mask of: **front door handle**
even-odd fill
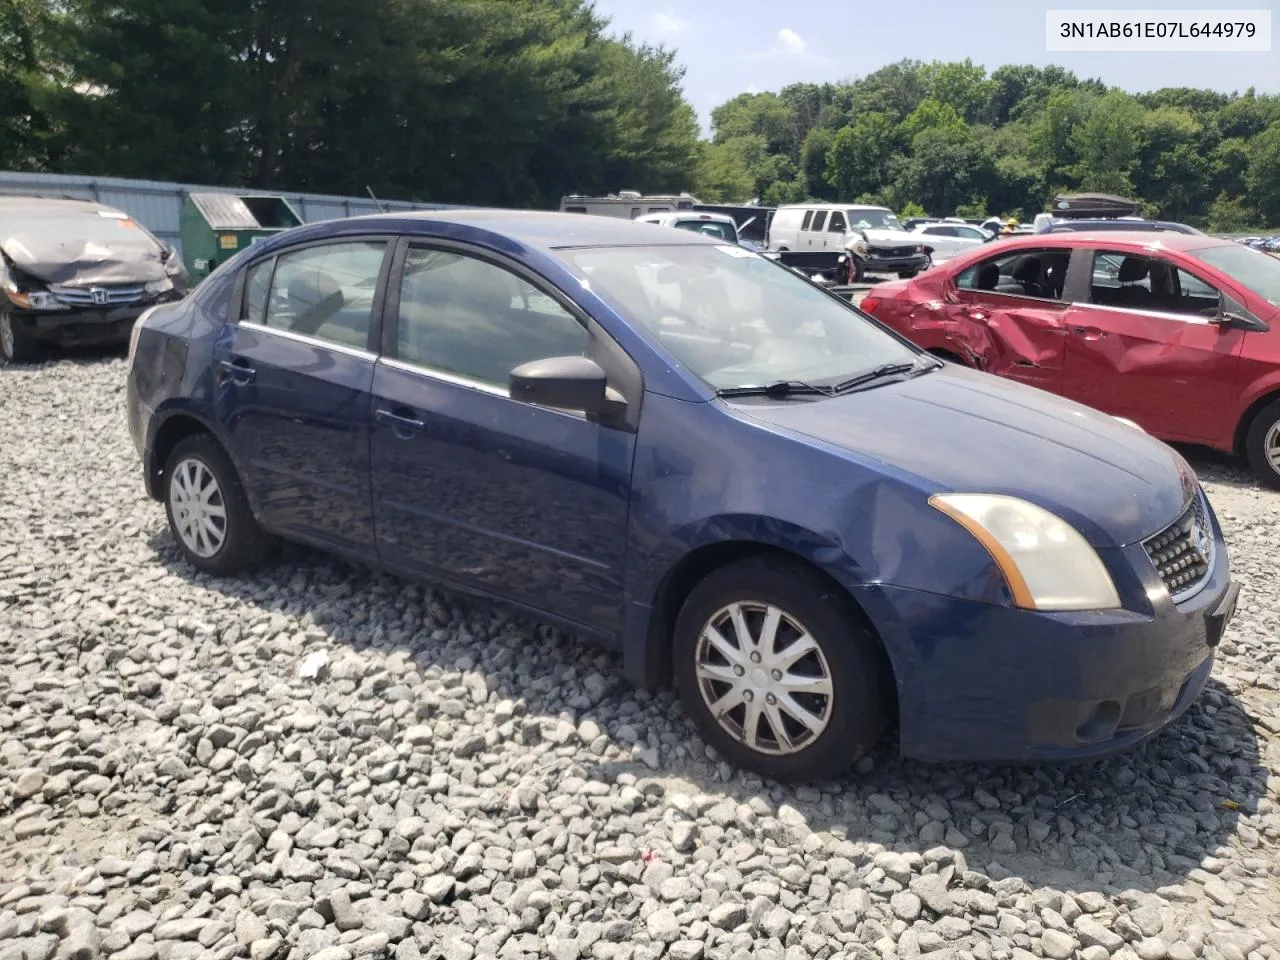
[[[1106,337],[1106,331],[1096,327],[1074,326],[1072,331],[1086,340],[1099,340]]]
[[[250,366],[248,359],[238,357],[233,360],[226,360],[220,361],[219,366],[233,382],[240,385],[246,384],[256,377],[256,370]]]
[[[402,439],[408,439],[425,429],[425,422],[414,416],[412,411],[404,407],[398,407],[393,410],[383,408],[375,410],[375,421],[391,426],[396,436]]]

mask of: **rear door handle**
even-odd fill
[[[256,377],[256,370],[250,366],[247,359],[239,357],[229,361],[227,360],[220,361],[219,366],[230,378],[234,382],[238,384],[246,384]]]
[[[375,411],[375,421],[391,426],[396,435],[402,439],[407,439],[420,432],[425,428],[425,421],[414,416],[408,408],[399,407],[394,410],[382,408]]]
[[[1106,331],[1096,327],[1074,326],[1072,331],[1086,340],[1099,340],[1106,337]]]

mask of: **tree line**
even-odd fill
[[[1280,222],[1280,97],[1179,88],[1133,95],[1057,67],[1005,66],[990,73],[969,61],[944,63],[903,60],[849,84],[793,84],[776,93],[742,94],[713,110],[714,137],[701,154],[697,178],[701,196],[736,199],[751,196],[769,204],[814,199],[883,203],[906,215],[1013,216],[1029,220],[1059,193],[1079,190],[1113,193],[1143,201],[1146,214],[1227,232]]]
[[[1182,88],[1133,95],[1057,67],[1006,66],[989,73],[971,62],[900,61],[847,84],[792,84],[775,93],[741,94],[712,111],[712,136],[701,141],[675,51],[614,35],[588,0],[82,0],[7,0],[0,8],[0,168],[353,194],[370,187],[388,198],[523,207],[554,207],[565,193],[692,191],[704,200],[776,203],[811,199],[874,202],[907,214],[1034,216],[1059,191],[1092,189],[1144,200],[1148,213],[1225,231],[1280,223],[1280,97]]]

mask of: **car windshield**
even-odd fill
[[[787,268],[739,246],[697,245],[565,249],[557,252],[585,281],[587,285],[633,322],[643,327],[684,365],[716,390],[767,386],[784,380],[818,385],[831,385],[890,363],[912,362],[920,354],[883,330],[854,309]]]
[[[677,228],[702,234],[715,239],[736,243],[738,239],[732,225],[723,222],[692,220],[683,220],[674,224]]]
[[[1280,306],[1280,260],[1264,252],[1237,243],[1228,243],[1189,251],[1206,263],[1221,271],[1274,306]]]
[[[856,229],[872,229],[903,230],[902,225],[894,213],[886,210],[849,209],[847,214],[851,228]]]

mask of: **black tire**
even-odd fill
[[[165,464],[163,484],[165,506],[171,534],[186,559],[201,571],[216,576],[231,576],[245,571],[265,560],[275,543],[275,538],[263,531],[255,519],[234,466],[226,452],[211,434],[199,433],[181,440],[170,453]],[[220,494],[220,503],[225,515],[222,541],[212,553],[204,556],[190,545],[181,533],[175,513],[175,485],[180,467],[191,461],[201,465],[211,474]]]
[[[1272,488],[1280,489],[1280,466],[1274,465],[1268,455],[1268,447],[1273,443],[1280,442],[1280,399],[1273,401],[1264,407],[1255,415],[1246,434],[1245,451],[1250,466],[1263,483]]]
[[[874,745],[889,724],[892,676],[881,644],[869,631],[848,595],[818,573],[798,562],[771,556],[746,558],[715,570],[692,589],[678,616],[673,637],[674,672],[680,697],[704,739],[732,764],[778,782],[825,780],[842,774]],[[824,710],[827,725],[809,743],[789,754],[750,747],[722,725],[704,699],[696,671],[700,637],[707,625],[734,603],[777,607],[809,633],[825,658],[832,693]],[[745,704],[727,711],[731,722],[743,725]],[[802,673],[819,675],[813,655],[796,663],[810,668]],[[727,682],[712,681],[709,691],[713,697],[730,688]],[[813,700],[800,704],[818,712]],[[776,747],[781,738],[771,737]]]
[[[42,343],[32,336],[21,322],[15,320],[9,311],[0,311],[0,360],[9,365],[18,365],[35,363],[43,359],[44,352]]]

